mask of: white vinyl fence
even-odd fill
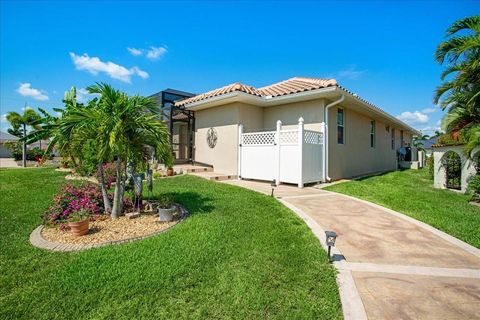
[[[251,179],[271,181],[275,180],[278,186],[280,182],[297,184],[300,188],[306,183],[323,181],[323,167],[322,163],[323,141],[323,132],[304,129],[303,118],[299,118],[298,129],[282,130],[282,122],[277,120],[277,130],[273,131],[246,133],[243,133],[243,126],[239,125],[239,156],[238,167],[239,177],[245,179]]]

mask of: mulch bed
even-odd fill
[[[136,218],[130,219],[124,216],[117,219],[112,219],[106,215],[103,219],[98,219],[91,221],[89,227],[90,229],[88,234],[83,236],[75,236],[68,230],[61,230],[57,227],[44,227],[41,234],[45,240],[58,243],[79,244],[98,244],[108,242],[124,240],[146,236],[167,229],[180,221],[183,216],[179,213],[172,222],[160,222],[158,214],[146,213]]]

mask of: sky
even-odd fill
[[[9,111],[21,112],[25,105],[35,108],[41,107],[50,111],[55,107],[62,107],[63,93],[74,85],[82,102],[90,98],[84,88],[96,82],[106,82],[130,94],[149,95],[168,88],[200,93],[235,82],[260,87],[296,76],[334,78],[343,86],[428,135],[438,129],[443,113],[432,101],[434,90],[440,83],[441,66],[434,61],[435,48],[445,38],[445,31],[453,21],[480,13],[480,2],[476,1],[277,1],[213,1],[209,2],[125,1],[114,2],[102,1],[0,1],[0,130],[9,127],[4,115]]]

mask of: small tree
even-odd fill
[[[7,122],[8,120],[13,129],[11,132],[17,133],[21,132],[23,140],[22,141],[23,144],[22,149],[22,161],[23,167],[26,167],[26,158],[27,154],[26,149],[27,143],[25,139],[24,139],[27,135],[27,128],[29,127],[38,128],[38,123],[41,117],[36,111],[31,108],[27,107],[22,114],[15,112],[8,112],[6,116]]]

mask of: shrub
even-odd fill
[[[92,183],[86,183],[79,186],[76,186],[72,184],[67,184],[63,186],[58,194],[54,196],[53,203],[46,212],[42,216],[45,225],[50,225],[65,224],[73,213],[81,210],[85,210],[89,212],[93,215],[100,215],[105,213],[104,208],[103,199],[100,186]],[[133,207],[133,203],[129,197],[125,196],[123,205],[124,211],[130,211]],[[109,193],[110,200],[113,200],[113,193]]]
[[[160,196],[158,199],[159,207],[164,208],[170,208],[173,204],[173,199],[170,195],[162,194],[164,195],[160,195]]]
[[[428,170],[429,178],[433,180],[434,178],[434,159],[432,154],[431,156],[427,158],[426,163]]]
[[[46,155],[44,151],[37,147],[30,149],[27,150],[26,159],[32,161],[41,161],[39,160],[43,158],[46,159],[52,159],[54,155],[48,154],[50,155]],[[16,161],[22,160],[23,156],[22,150],[20,146],[19,150],[18,148],[13,150],[13,156]]]
[[[155,171],[154,173],[153,171],[153,178],[157,179],[160,178],[164,177],[165,175],[164,173],[159,171]]]
[[[91,176],[95,174],[97,170],[98,161],[97,158],[97,154],[96,145],[94,140],[89,140],[83,145],[81,154],[82,156],[80,165],[75,169],[76,173],[82,176]]]
[[[480,200],[480,175],[477,174],[469,179],[467,192],[468,191],[473,193],[473,199],[478,200]]]
[[[89,218],[91,214],[88,210],[84,209],[80,209],[79,211],[76,211],[72,213],[69,217],[69,222],[79,222],[85,220]]]

